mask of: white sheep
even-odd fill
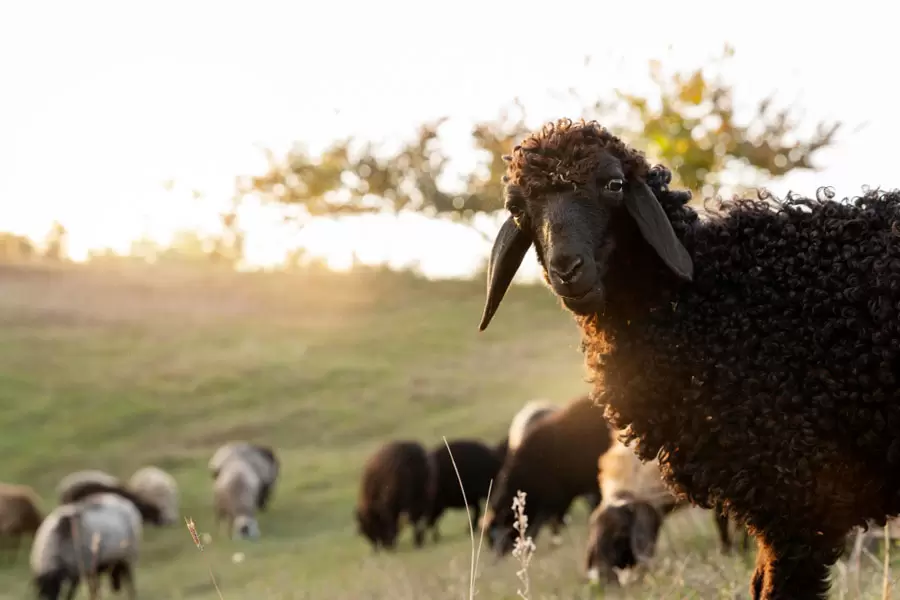
[[[154,466],[146,466],[137,470],[129,480],[128,487],[132,492],[159,509],[161,517],[160,524],[164,526],[172,525],[179,521],[179,494],[177,482],[170,474]]]
[[[239,441],[227,443],[218,449],[210,460],[208,466],[213,478],[216,479],[221,468],[232,457],[239,456],[252,467],[260,479],[259,495],[256,502],[259,511],[265,511],[280,470],[280,464],[272,448],[262,445]]]
[[[257,504],[262,483],[261,478],[251,464],[240,456],[233,456],[223,463],[214,484],[214,509],[216,523],[218,527],[223,521],[227,523],[232,538],[257,539],[260,533],[256,517]]]
[[[67,475],[61,479],[57,486],[56,490],[60,504],[66,504],[71,502],[75,496],[80,495],[80,489],[86,485],[99,484],[114,487],[118,487],[122,485],[120,479],[104,471],[100,470],[88,469],[74,472]]]
[[[135,597],[133,568],[137,558],[142,535],[141,516],[134,504],[120,495],[109,493],[96,493],[76,503],[60,505],[49,514],[38,529],[31,550],[30,565],[39,600],[58,600],[64,584],[69,583],[68,599],[74,598],[82,573],[97,575],[88,579],[89,586],[95,591],[99,586],[99,575],[109,572],[113,590],[118,592],[124,582],[130,599]]]

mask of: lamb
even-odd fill
[[[208,466],[214,480],[216,479],[223,464],[233,456],[241,456],[254,468],[261,480],[257,502],[258,509],[262,512],[266,512],[271,495],[280,472],[280,463],[273,449],[268,446],[240,441],[226,444],[218,449],[210,460]]]
[[[62,478],[58,484],[56,490],[60,504],[66,504],[72,502],[73,497],[79,495],[79,489],[82,485],[89,484],[98,483],[112,487],[118,487],[123,484],[118,478],[102,470],[89,469],[74,472]]]
[[[440,536],[437,523],[447,508],[465,509],[467,502],[473,526],[479,524],[481,511],[481,502],[487,498],[489,489],[502,465],[501,461],[495,450],[476,440],[461,439],[448,441],[446,445],[442,442],[433,449],[429,455],[434,483],[434,489],[426,519],[426,527],[432,530],[433,540],[437,542]],[[465,492],[465,499],[460,488],[460,478]]]
[[[256,514],[262,480],[252,463],[240,455],[229,458],[222,464],[214,484],[214,513],[217,527],[223,523],[227,524],[232,538],[257,539],[260,535]]]
[[[515,515],[512,509],[512,500],[520,490],[526,493],[526,512],[529,522],[526,534],[536,540],[541,528],[549,521],[562,521],[574,499],[583,495],[597,493],[597,460],[611,445],[611,433],[602,412],[587,395],[574,400],[559,411],[537,423],[524,439],[518,449],[509,455],[499,474],[489,501],[485,522],[494,551],[501,556],[509,553],[512,549],[516,532],[513,527]]]
[[[128,487],[131,491],[145,501],[159,508],[161,515],[161,525],[166,526],[173,525],[179,521],[179,507],[178,486],[175,480],[171,475],[155,466],[146,466],[137,470],[129,480]]]
[[[585,558],[585,570],[590,581],[598,582],[602,574],[607,582],[619,583],[614,569],[632,569],[653,556],[658,535],[664,518],[674,510],[686,506],[685,502],[678,499],[665,487],[656,460],[641,462],[631,448],[621,442],[616,434],[612,447],[598,460],[598,481],[603,501],[593,512],[590,519],[589,536]],[[731,551],[728,519],[717,513],[715,519],[723,554]],[[742,549],[748,548],[748,538],[745,530]]]
[[[0,549],[10,552],[10,559],[15,560],[18,555],[22,537],[26,535],[33,536],[43,520],[40,500],[34,490],[28,486],[0,483]]]
[[[399,530],[399,518],[404,512],[414,528],[414,542],[416,547],[421,547],[424,542],[426,514],[435,494],[435,482],[427,452],[423,446],[417,442],[408,440],[399,440],[386,443],[370,456],[364,465],[357,504],[354,513],[359,533],[368,539],[374,550],[378,551],[380,546],[390,551],[394,548]]]
[[[117,592],[125,585],[130,598],[135,598],[133,568],[136,562],[142,535],[141,516],[133,504],[119,495],[110,493],[97,493],[76,503],[60,505],[50,513],[37,530],[31,551],[30,565],[38,597],[42,600],[56,600],[61,596],[63,586],[68,583],[67,599],[74,599],[82,572],[100,575],[109,571],[113,590]],[[94,588],[99,582],[94,580],[88,583]]]
[[[824,599],[829,589],[829,569],[841,553],[846,533],[870,519],[880,525],[900,512],[900,405],[897,378],[900,349],[900,244],[896,244],[900,191],[871,190],[847,203],[834,201],[826,189],[813,200],[791,195],[782,202],[735,198],[706,220],[687,204],[691,193],[668,190],[671,172],[659,165],[651,169],[645,158],[599,124],[563,120],[547,124],[513,150],[505,178],[505,204],[511,214],[499,232],[490,255],[487,300],[479,329],[487,328],[528,248],[534,245],[546,282],[581,328],[585,360],[595,383],[594,393],[615,428],[625,429],[642,461],[657,457],[667,485],[696,505],[708,508],[719,505],[756,535],[759,551],[750,586],[753,599]]]

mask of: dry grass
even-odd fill
[[[540,287],[511,290],[499,318],[518,325],[476,333],[484,293],[482,281],[429,283],[408,275],[372,270],[342,276],[314,270],[293,275],[85,268],[0,268],[0,450],[5,458],[0,479],[32,485],[52,505],[54,484],[71,469],[100,468],[125,478],[142,465],[155,464],[171,472],[181,485],[182,514],[194,519],[201,553],[178,526],[163,530],[146,527],[135,579],[140,600],[295,599],[357,600],[468,599],[515,600],[519,589],[531,600],[594,598],[746,598],[752,557],[719,556],[710,514],[691,510],[672,517],[664,528],[658,554],[646,578],[617,591],[590,588],[580,573],[588,512],[578,504],[559,548],[538,539],[527,569],[527,587],[516,574],[523,566],[513,558],[498,561],[488,552],[478,553],[473,525],[461,512],[444,517],[442,542],[416,552],[406,532],[396,554],[375,556],[356,533],[351,514],[360,467],[366,455],[387,438],[414,437],[431,447],[461,435],[498,442],[516,410],[529,398],[548,397],[563,401],[585,390],[576,327]],[[270,510],[260,516],[262,540],[254,544],[206,537],[212,522],[211,483],[205,462],[220,443],[241,437],[264,440],[277,447],[284,466]],[[835,598],[881,598],[885,586],[882,556],[863,553],[858,571],[853,564],[835,569]],[[15,566],[0,568],[0,600],[29,598],[26,555]]]

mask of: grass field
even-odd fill
[[[248,274],[103,267],[0,267],[0,480],[30,484],[43,496],[46,509],[54,505],[53,488],[64,474],[80,468],[100,468],[126,478],[140,465],[155,464],[170,471],[181,485],[182,511],[213,537],[202,554],[193,544],[185,527],[146,529],[137,583],[141,600],[216,599],[210,568],[225,599],[466,599],[472,548],[463,514],[445,517],[442,542],[414,552],[407,529],[395,556],[375,556],[356,533],[351,514],[361,462],[379,443],[390,438],[411,437],[431,446],[461,435],[499,441],[515,411],[529,398],[548,397],[561,403],[586,389],[575,324],[540,286],[513,288],[490,331],[477,334],[484,292],[483,282],[428,282],[409,275],[370,269],[342,276],[318,270],[288,274]],[[710,515],[688,510],[666,523],[655,570],[646,579],[607,597],[660,598],[746,598],[752,557],[722,557],[717,553]],[[211,481],[205,464],[217,446],[235,438],[273,443],[283,460],[282,474],[269,511],[261,516],[262,541],[234,543],[211,528]],[[604,595],[585,586],[580,571],[587,513],[578,505],[560,548],[540,538],[530,571],[531,599],[578,599]],[[514,559],[495,562],[487,552],[480,559],[477,587],[479,599],[514,599],[520,584]],[[857,596],[855,578],[836,568],[835,597],[881,598],[881,568],[875,557],[864,557]],[[0,600],[30,598],[26,553],[12,566],[0,566]]]

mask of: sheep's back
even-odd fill
[[[434,467],[436,493],[447,506],[458,507],[464,506],[459,480],[461,478],[468,502],[486,497],[491,480],[496,478],[501,465],[500,459],[493,449],[480,442],[473,440],[454,440],[449,442],[450,450],[442,443],[432,450],[431,457]]]
[[[602,410],[584,395],[558,412],[541,421],[525,436],[520,447],[508,459],[503,468],[505,477],[504,487],[511,488],[521,485],[538,491],[545,497],[558,496],[566,500],[597,489],[597,460],[609,448],[611,441],[611,432]],[[505,489],[501,492],[505,504],[516,493],[514,489]]]
[[[71,501],[80,491],[83,486],[89,486],[95,483],[112,487],[120,487],[122,483],[119,478],[100,470],[83,470],[71,473],[62,478],[57,486],[56,491],[59,498],[60,504],[65,504]]]
[[[867,195],[858,205],[820,204],[809,209],[764,210],[745,205],[721,218],[692,228],[683,238],[694,259],[694,282],[676,287],[657,286],[659,295],[643,299],[641,305],[614,306],[616,297],[607,298],[611,308],[594,324],[582,318],[588,362],[604,382],[610,418],[618,429],[629,427],[638,439],[635,449],[644,460],[659,456],[662,475],[693,502],[709,509],[720,502],[761,527],[811,531],[825,523],[837,530],[900,511],[900,422],[900,249],[893,226],[900,216],[900,193]],[[654,273],[614,272],[612,265],[606,283],[612,295],[617,288],[622,298],[630,289],[625,278],[667,281],[663,265]]]

